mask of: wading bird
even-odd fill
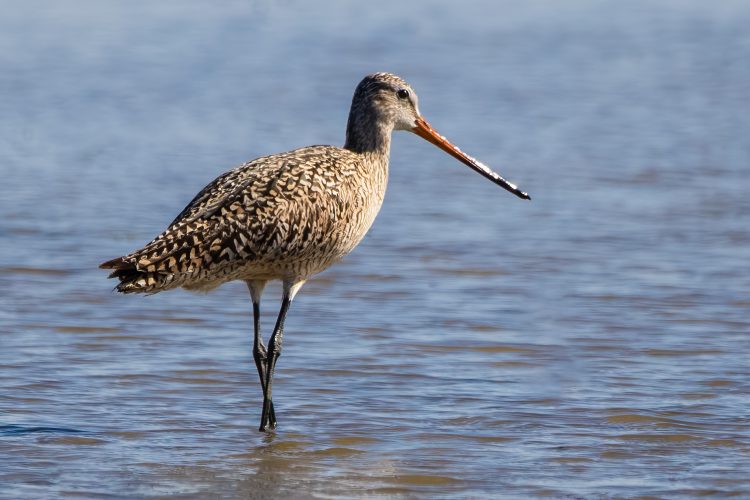
[[[420,115],[416,93],[402,78],[388,73],[375,73],[364,78],[355,89],[348,120],[344,147],[317,145],[256,159],[223,174],[201,190],[165,231],[141,249],[103,263],[100,267],[113,270],[109,277],[121,280],[115,290],[124,293],[154,293],[180,287],[190,290],[207,291],[231,280],[242,280],[248,285],[253,305],[254,321],[253,355],[263,392],[260,432],[274,429],[277,423],[272,398],[273,373],[281,351],[284,323],[290,304],[305,281],[324,270],[354,249],[368,231],[380,208],[386,191],[391,134],[394,129],[410,131],[439,147],[483,176],[524,200],[531,198],[480,162],[464,153],[433,129]],[[267,349],[260,334],[260,300],[265,284],[271,280],[281,280],[284,285],[281,308]]]

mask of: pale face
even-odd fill
[[[400,88],[395,92],[397,103],[397,110],[394,125],[394,130],[412,130],[416,125],[417,118],[421,116],[418,107],[418,98],[415,92],[409,87],[405,86]]]
[[[388,122],[393,123],[393,130],[412,130],[416,125],[417,119],[421,116],[418,107],[418,99],[416,94],[412,88],[405,83],[397,82],[388,82],[378,89],[373,100],[380,115]]]

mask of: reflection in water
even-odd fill
[[[308,496],[613,497],[745,496],[750,489],[750,423],[747,418],[750,203],[746,188],[750,144],[745,129],[749,108],[746,34],[750,8],[739,2],[610,2],[444,4],[438,9],[387,1],[371,14],[336,1],[327,5],[251,6],[241,1],[208,11],[196,4],[128,3],[127,9],[93,1],[72,12],[49,1],[43,10],[18,4],[0,18],[2,115],[0,126],[0,214],[0,497],[148,495],[304,497]],[[274,435],[256,433],[260,395],[251,355],[252,312],[244,285],[230,284],[207,296],[176,292],[148,297],[118,297],[95,266],[105,258],[138,247],[168,222],[209,179],[249,158],[315,143],[341,143],[353,85],[374,69],[403,74],[420,92],[420,106],[440,130],[535,194],[533,203],[519,203],[407,134],[394,135],[391,182],[383,210],[364,243],[343,262],[307,284],[290,317],[275,387],[282,427]],[[275,320],[276,286],[266,300],[265,332]]]

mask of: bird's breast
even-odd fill
[[[253,234],[255,243],[253,253],[260,257],[247,265],[255,269],[263,267],[275,275],[309,276],[320,272],[353,250],[369,230],[382,204],[387,184],[387,163],[375,164],[358,161],[291,169],[267,185],[253,198],[252,216],[247,218],[245,232]]]

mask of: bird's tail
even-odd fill
[[[138,269],[135,260],[124,257],[119,257],[102,263],[99,267],[103,269],[112,269],[113,271],[108,278],[117,278],[120,282],[115,288],[118,292],[125,293],[155,293],[164,289],[168,276],[162,273],[142,271]]]

